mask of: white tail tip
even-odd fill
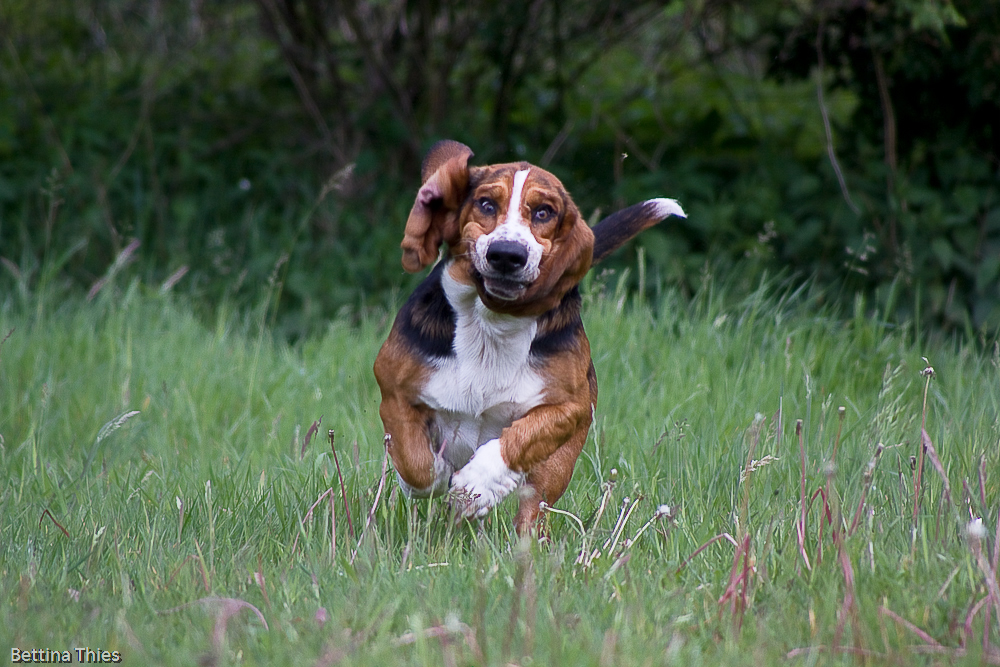
[[[662,219],[671,215],[686,218],[686,214],[676,200],[665,198],[657,198],[646,201],[646,203],[655,207],[656,216]]]

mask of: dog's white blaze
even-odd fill
[[[537,329],[536,320],[495,313],[485,307],[478,297],[475,287],[456,282],[445,269],[441,283],[456,314],[456,328],[453,356],[439,360],[419,399],[436,412],[437,425],[443,445],[441,456],[456,470],[463,467],[483,444],[500,436],[502,430],[543,401],[545,382],[529,364],[529,350]]]
[[[452,493],[465,494],[459,507],[460,515],[468,517],[475,516],[480,518],[486,515],[489,510],[520,485],[524,480],[524,474],[515,472],[508,467],[502,457],[499,439],[491,439],[480,447],[465,467],[455,473],[452,479]]]
[[[524,186],[531,169],[518,170],[514,176],[512,191],[505,218],[490,234],[481,236],[477,239],[474,250],[474,262],[480,273],[489,274],[490,270],[486,257],[490,244],[499,240],[513,241],[525,247],[528,253],[528,261],[518,277],[526,282],[534,281],[538,276],[543,249],[530,231],[530,223],[523,220],[520,210]]]
[[[521,199],[525,182],[531,169],[517,171],[514,176],[513,187],[505,221],[505,224],[515,224],[519,223],[523,224],[520,214]]]

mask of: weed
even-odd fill
[[[206,327],[177,296],[134,285],[119,298],[67,303],[58,308],[2,308],[3,354],[0,374],[0,638],[19,648],[99,645],[158,664],[544,664],[714,664],[842,659],[1000,662],[1000,596],[997,587],[999,522],[996,367],[974,347],[925,343],[917,350],[907,334],[861,319],[846,325],[801,293],[787,299],[771,284],[744,302],[700,294],[689,309],[627,302],[591,296],[584,312],[601,387],[596,426],[566,496],[544,511],[544,540],[519,542],[512,536],[513,502],[504,502],[482,522],[456,525],[440,500],[407,501],[397,490],[385,452],[370,365],[389,318],[332,323],[324,334],[291,346],[266,334],[266,319],[230,317]],[[332,431],[356,441],[355,453],[341,460]],[[914,371],[922,355],[935,359],[935,377]],[[308,447],[321,429],[320,413],[331,449]],[[905,446],[917,442],[912,472]],[[812,396],[822,396],[823,409],[810,411]]]

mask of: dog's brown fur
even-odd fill
[[[439,246],[445,244],[445,266],[436,268],[399,314],[373,368],[383,397],[379,412],[385,428],[387,448],[401,482],[416,493],[439,493],[444,485],[442,457],[449,442],[439,431],[445,414],[427,404],[439,400],[425,396],[430,379],[455,352],[456,297],[447,295],[442,284],[452,285],[451,290],[471,289],[486,311],[477,310],[477,317],[534,326],[531,350],[519,371],[541,380],[545,391],[522,412],[514,415],[497,436],[502,464],[493,466],[524,481],[515,525],[522,534],[535,526],[540,502],[553,503],[566,491],[576,461],[584,446],[597,400],[597,381],[581,319],[578,284],[592,264],[596,233],[588,227],[561,182],[553,174],[524,162],[470,168],[471,149],[456,142],[440,142],[427,154],[422,171],[423,181],[407,221],[402,245],[404,269],[415,273],[437,260]],[[494,273],[480,251],[504,222],[531,229],[527,243],[540,258],[530,281],[519,282]],[[627,209],[596,227],[602,255],[667,215],[657,199]],[[513,194],[520,195],[518,211],[507,212]],[[465,515],[489,508],[474,500]],[[463,424],[474,423],[478,415],[462,415]],[[520,172],[522,190],[513,193]],[[470,443],[475,454],[484,442]],[[516,228],[525,239],[526,229]]]

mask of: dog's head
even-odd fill
[[[410,213],[403,242],[403,267],[410,272],[420,271],[436,259],[440,244],[445,242],[455,260],[451,276],[475,285],[484,304],[494,311],[515,314],[535,315],[553,308],[590,268],[595,238],[560,181],[551,173],[524,162],[475,167],[467,166],[473,151],[456,141],[443,141],[434,145],[425,159],[422,171],[423,182]]]

